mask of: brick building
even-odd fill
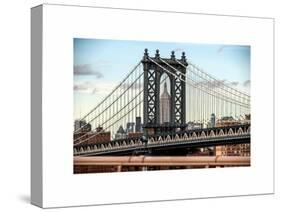
[[[111,135],[110,131],[104,131],[102,127],[97,127],[95,131],[82,132],[74,133],[74,144],[79,142],[82,140],[86,140],[86,139],[88,140],[82,143],[84,144],[99,144],[107,142],[111,140]],[[79,139],[80,138],[82,139]]]
[[[232,145],[216,146],[215,149],[215,154],[218,156],[250,156],[250,144],[235,144],[237,145]],[[250,122],[250,115],[246,115],[244,120],[242,121],[235,120],[233,117],[224,117],[216,122],[216,126],[219,127],[235,125],[241,124],[245,123]]]

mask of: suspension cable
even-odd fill
[[[80,117],[80,121],[83,120],[84,120],[94,111],[99,107],[119,88],[129,77],[139,66],[141,63],[141,61],[139,61],[136,66],[132,69],[132,71],[128,73],[124,79],[111,91],[113,92],[111,92],[106,96],[105,97],[99,104],[92,109],[86,114],[81,118]],[[85,125],[80,127],[79,129],[74,132],[76,132],[82,128],[86,126],[86,123]]]
[[[246,100],[247,101],[251,101],[249,100],[250,96],[249,95],[238,90],[224,83],[222,83],[225,87],[229,88],[234,91],[239,93],[243,96],[247,96],[246,97],[242,97],[237,94],[230,92],[228,92],[238,97]],[[211,75],[205,72],[192,63],[193,62],[188,61],[188,64],[198,71],[202,73],[208,77],[212,79],[217,82],[221,83],[220,81]],[[178,63],[184,67],[187,68],[187,66],[186,66],[179,61],[180,60],[175,59],[177,63]],[[226,89],[221,88],[224,90]],[[191,71],[193,72],[192,69]],[[206,78],[201,78],[204,79]]]
[[[173,73],[169,71],[169,70],[162,66],[151,58],[149,57],[147,58],[164,70],[175,77],[176,78],[178,78],[185,83],[188,83],[180,77]],[[183,76],[186,77],[186,75],[182,73],[178,70],[173,67],[171,68],[173,68]],[[238,104],[243,107],[243,106],[246,107],[248,106],[246,105],[242,105],[241,103],[237,102],[237,104]],[[196,84],[197,82],[188,77],[186,78],[188,78]],[[209,95],[212,95],[213,97],[213,94],[210,94],[207,90],[205,92],[209,93]],[[229,101],[231,100],[224,99],[222,98],[225,101]],[[195,84],[195,88],[196,86],[199,90],[201,88],[198,88]],[[221,98],[222,97],[217,96],[217,98]],[[224,96],[223,94],[222,96]]]

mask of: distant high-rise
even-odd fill
[[[88,123],[84,120],[75,120],[74,125],[74,131],[79,131],[77,130],[82,131],[91,131],[91,124]]]
[[[141,132],[141,117],[136,117],[136,122],[135,131],[137,132]]]
[[[165,81],[164,86],[164,90],[160,97],[160,123],[170,122],[170,109],[171,97],[167,90],[167,85]]]
[[[121,125],[118,130],[116,134],[115,135],[115,139],[121,139],[126,137],[126,135],[125,131],[122,126],[123,125]]]
[[[133,122],[128,122],[127,125],[127,130],[126,128],[127,133],[135,132],[134,131],[135,123]]]
[[[214,113],[211,114],[210,123],[210,127],[213,127],[211,128],[215,127],[216,124],[215,115]]]

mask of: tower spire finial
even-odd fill
[[[159,58],[160,57],[159,50],[160,49],[156,49],[156,51],[155,58]]]
[[[146,49],[145,47],[143,59],[146,60],[147,60],[149,56],[148,51],[147,47]]]
[[[182,52],[182,55],[181,60],[185,62],[186,61],[186,57],[185,52]]]

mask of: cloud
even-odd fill
[[[229,85],[234,86],[236,86],[240,83],[236,81],[232,82],[229,82]]]
[[[204,86],[210,88],[216,88],[221,87],[226,84],[225,83],[226,80],[214,80],[216,81],[212,80],[214,81],[204,81],[196,82],[195,85],[198,86]]]
[[[238,86],[239,84],[239,82],[235,81],[231,82],[227,82],[224,78],[224,80],[218,80],[208,81],[204,81],[196,82],[195,85],[200,85],[198,86],[202,85],[203,86],[211,89],[212,88],[218,88],[222,87],[226,85],[234,86]]]
[[[131,86],[131,83],[123,83],[121,86],[121,88],[125,90],[129,89],[134,90],[138,90],[143,88],[143,83],[133,83],[135,84]]]
[[[184,49],[178,48],[177,48],[172,51],[175,51],[173,52],[184,51]]]
[[[250,80],[246,80],[243,84],[244,87],[250,87],[251,81]]]
[[[96,83],[88,81],[82,81],[84,82],[75,83],[73,87],[74,92],[88,94],[107,94],[113,90],[115,88],[116,84],[108,82],[98,83]]]
[[[221,46],[217,51],[218,55],[219,54],[223,51],[225,47],[223,46]]]
[[[94,94],[98,92],[98,88],[91,82],[85,81],[87,82],[77,83],[79,84],[74,84],[74,87],[73,88],[75,92],[83,93]]]
[[[84,65],[75,65],[74,68],[74,75],[92,75],[96,77],[97,78],[102,78],[103,76],[103,74],[101,72],[93,70],[91,66],[92,65],[86,64],[82,64]]]

